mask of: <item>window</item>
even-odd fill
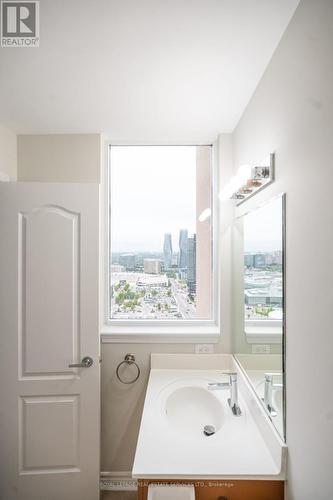
[[[244,216],[244,304],[245,328],[253,326],[257,328],[264,327],[269,329],[274,327],[282,332],[283,308],[283,197],[279,196],[262,207],[252,211]],[[246,329],[247,333],[251,331]]]
[[[158,322],[186,323],[195,320],[213,320],[213,286],[212,175],[211,146],[113,146],[109,147],[108,181],[109,229],[107,314],[109,323],[131,322],[136,324],[143,321],[151,323]]]

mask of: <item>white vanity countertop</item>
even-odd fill
[[[270,479],[281,480],[285,479],[286,447],[253,394],[248,382],[231,355],[201,355],[183,354],[179,355],[151,354],[151,369],[142,417],[132,474],[136,478],[150,478],[253,479]],[[230,390],[207,391],[208,382],[228,381],[221,373],[225,370],[238,371],[239,401],[243,414],[239,417],[233,416],[227,401],[230,395]],[[214,423],[217,432],[211,436],[204,436],[203,427]],[[170,407],[172,399],[177,402]]]

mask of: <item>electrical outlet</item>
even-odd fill
[[[195,347],[195,353],[198,354],[213,354],[214,352],[214,345],[212,344],[196,344]]]
[[[252,347],[252,354],[269,354],[270,352],[270,345],[253,344]]]

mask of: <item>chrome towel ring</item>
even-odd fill
[[[129,354],[126,354],[123,361],[119,363],[116,370],[116,374],[119,381],[124,384],[131,384],[137,381],[140,375],[140,369],[138,365],[135,361],[135,357],[133,354],[127,353]],[[119,371],[120,367],[124,364],[131,365],[135,365],[137,369],[137,374],[136,376],[133,380],[129,381],[123,381],[119,374]]]

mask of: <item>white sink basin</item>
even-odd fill
[[[165,410],[168,421],[174,428],[185,435],[196,435],[203,434],[204,427],[208,425],[215,427],[215,433],[221,428],[223,421],[223,408],[219,400],[209,391],[203,387],[191,386],[185,386],[174,390],[167,398],[165,404]]]

